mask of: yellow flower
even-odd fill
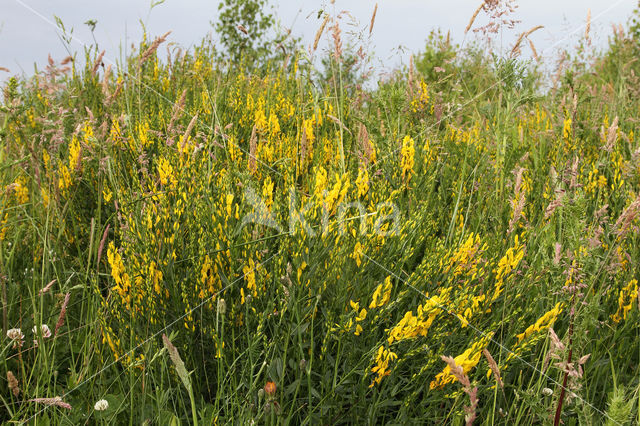
[[[369,179],[368,172],[366,168],[359,168],[358,175],[356,179],[356,186],[358,190],[358,197],[362,197],[366,194],[369,189]]]
[[[62,165],[60,171],[60,177],[58,183],[58,187],[64,194],[66,189],[70,187],[72,183],[71,174],[67,166],[66,165]]]
[[[376,365],[372,367],[371,372],[377,375],[372,382],[369,387],[373,387],[375,384],[379,384],[384,377],[390,375],[389,365],[391,362],[397,359],[397,355],[384,347],[385,346],[380,346],[377,352],[375,362]]]
[[[174,173],[174,169],[167,159],[161,158],[158,163],[158,171],[161,185],[169,185],[170,187],[174,187],[178,184]]]
[[[430,327],[437,316],[441,311],[441,306],[445,305],[448,300],[450,289],[442,289],[439,295],[430,297],[424,305],[419,305],[415,317],[412,311],[406,312],[404,317],[389,331],[389,335],[387,341],[390,346],[395,340],[395,342],[407,339],[411,339],[420,336],[426,336]]]
[[[274,184],[269,176],[267,176],[263,183],[262,194],[265,206],[270,210],[271,210],[273,203],[273,196]]]
[[[618,307],[617,312],[613,315],[611,315],[612,320],[616,323],[620,322],[623,318],[626,320],[629,313],[638,297],[638,282],[636,279],[632,279],[619,293],[618,302]]]
[[[73,136],[69,149],[68,168],[71,170],[75,170],[80,168],[81,162],[80,163],[81,148],[80,144],[76,137],[77,136]]]
[[[280,126],[279,121],[277,115],[273,112],[271,112],[269,116],[268,123],[269,134],[273,137],[277,136],[280,132]]]
[[[468,374],[478,363],[481,357],[483,349],[487,346],[493,335],[493,331],[475,342],[461,354],[455,357],[455,364],[463,368],[464,374]],[[451,368],[447,365],[434,379],[430,384],[430,389],[441,388],[446,384],[455,382],[457,380],[453,374],[451,374]]]
[[[367,313],[366,309],[363,308],[360,312],[356,317],[356,321],[359,322],[364,320],[365,318],[366,320]]]
[[[566,118],[563,123],[563,139],[566,141],[571,138],[572,132],[572,119],[570,118]]]
[[[389,301],[392,288],[391,279],[389,275],[383,283],[378,286],[374,292],[369,308],[371,309],[380,307],[384,305]]]
[[[558,302],[551,310],[547,312],[542,316],[533,324],[528,327],[524,332],[517,335],[518,343],[519,343],[528,338],[532,335],[539,332],[547,329],[552,326],[563,309],[562,303]]]
[[[232,216],[232,204],[234,199],[234,195],[232,194],[227,194],[226,199],[226,208],[227,216],[230,217]]]
[[[112,199],[112,195],[113,195],[112,191],[107,187],[102,192],[103,196],[103,200],[106,204],[107,203]]]
[[[414,141],[411,137],[407,135],[402,141],[401,156],[401,166],[402,178],[407,186],[411,178],[414,173],[413,169],[415,162],[415,145]]]
[[[14,193],[18,204],[26,204],[29,200],[29,191],[27,185],[27,177],[20,177],[15,180],[14,185]]]
[[[255,271],[256,268],[253,260],[249,258],[249,264],[243,267],[243,271],[244,277],[247,283],[247,288],[251,293],[253,297],[257,297],[257,291]]]
[[[360,243],[361,242],[357,242],[354,247],[354,250],[352,255],[350,256],[356,261],[356,265],[359,267],[361,265],[362,261],[363,253],[363,249]]]

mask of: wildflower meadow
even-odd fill
[[[640,297],[638,290],[640,251],[640,26],[616,27],[605,49],[590,49],[588,28],[575,52],[565,54],[550,73],[538,61],[527,30],[500,56],[480,42],[454,43],[445,32],[432,32],[423,51],[414,53],[409,64],[380,79],[370,74],[364,41],[345,35],[345,16],[322,12],[314,45],[295,48],[282,42],[273,57],[256,63],[248,55],[225,62],[209,38],[190,50],[171,43],[171,34],[150,35],[120,61],[90,46],[68,58],[50,58],[47,67],[29,77],[7,78],[0,107],[0,278],[2,305],[0,420],[8,424],[631,424],[640,423]],[[374,30],[375,14],[363,29],[364,38]],[[330,52],[318,48],[318,39],[330,43]]]

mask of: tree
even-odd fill
[[[273,41],[269,39],[269,32],[273,30],[275,20],[272,14],[266,11],[268,0],[222,0],[218,8],[221,13],[217,22],[212,24],[220,37],[220,42],[224,49],[221,53],[222,57],[237,63],[244,57],[245,60],[263,62],[273,51],[275,46],[270,47]]]

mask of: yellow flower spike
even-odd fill
[[[234,195],[232,194],[227,194],[226,199],[226,207],[227,217],[231,217],[232,215],[232,204],[234,199]]]
[[[371,302],[369,306],[370,309],[377,308],[385,305],[389,300],[392,287],[391,280],[391,276],[388,276],[383,283],[378,286],[374,292]]]
[[[358,190],[358,197],[361,198],[365,196],[369,189],[369,177],[367,168],[359,168],[358,173],[356,180],[356,186]]]
[[[390,374],[389,364],[394,361],[398,358],[396,354],[387,349],[383,346],[380,346],[377,352],[375,359],[375,365],[371,368],[371,372],[377,375],[373,380],[369,387],[371,388],[382,381],[382,379]]]
[[[110,202],[112,198],[113,192],[107,187],[104,188],[102,192],[103,198],[103,202],[106,203]]]
[[[563,309],[563,304],[559,301],[552,309],[547,312],[542,316],[533,324],[528,327],[524,332],[517,335],[518,340],[518,344],[532,335],[539,332],[547,329],[553,325],[562,311]]]
[[[414,173],[413,169],[415,162],[415,143],[411,136],[406,135],[402,142],[401,155],[401,172],[403,181],[407,186],[411,178]]]
[[[161,158],[158,163],[158,171],[160,182],[164,186],[174,187],[177,186],[177,180],[175,176],[174,170],[172,166],[167,159]]]
[[[482,350],[486,348],[494,333],[492,331],[475,342],[461,354],[454,358],[457,365],[463,368],[463,372],[467,374],[477,365],[481,358]],[[434,379],[429,385],[430,389],[443,388],[446,384],[456,382],[457,380],[451,372],[450,366],[446,366]]]
[[[273,203],[273,194],[274,184],[269,176],[267,176],[264,181],[262,190],[262,194],[264,203],[268,210],[271,210]]]
[[[80,169],[81,163],[81,148],[80,144],[75,135],[74,135],[71,142],[69,146],[69,151],[68,166],[69,170],[73,170]]]
[[[628,315],[632,308],[638,298],[638,282],[636,279],[632,279],[619,293],[618,302],[618,308],[616,313],[610,316],[615,323],[619,323],[622,319],[626,320]]]
[[[363,249],[360,243],[361,242],[357,242],[354,247],[354,250],[351,256],[355,261],[357,266],[360,267],[360,266],[362,262],[363,253]]]
[[[367,313],[366,309],[363,308],[357,316],[356,319],[357,322],[362,321],[365,319],[366,319]]]

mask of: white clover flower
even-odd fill
[[[12,328],[7,331],[7,337],[13,341],[13,346],[14,348],[20,346],[20,347],[23,345],[24,341],[24,335],[20,328]]]
[[[108,401],[104,399],[100,399],[102,400],[99,400],[95,403],[94,408],[97,411],[105,411],[107,408],[108,410],[109,405]]]
[[[226,303],[224,299],[223,298],[219,298],[217,302],[217,308],[218,312],[220,315],[224,315],[226,312]]]
[[[52,335],[48,325],[44,324],[43,323],[40,327],[40,331],[42,335],[43,338],[48,338]],[[35,335],[39,334],[38,333],[38,327],[36,326],[34,326],[32,330]]]

